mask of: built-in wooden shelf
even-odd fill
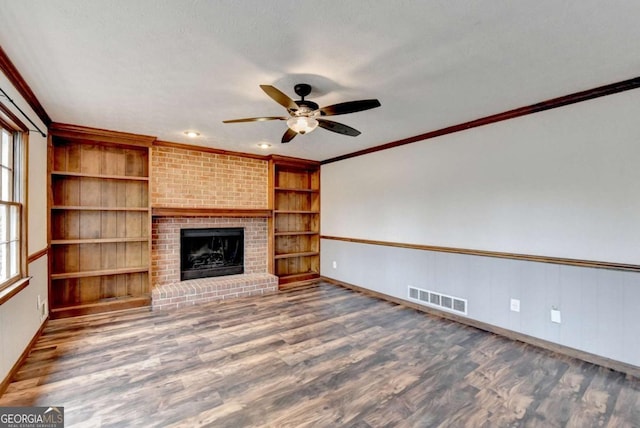
[[[268,218],[272,216],[272,211],[267,209],[245,209],[241,208],[237,209],[231,208],[192,208],[170,207],[152,207],[152,216],[157,217],[213,217],[245,217]]]
[[[51,243],[53,245],[59,245],[82,244],[112,243],[133,242],[147,242],[149,237],[132,237],[130,238],[98,238],[76,239],[68,239],[52,240]]]
[[[104,179],[122,180],[143,181],[149,181],[149,177],[133,176],[113,175],[97,174],[76,172],[56,171],[52,171],[51,174],[53,175],[67,177],[82,177]]]
[[[50,128],[49,150],[50,252],[50,279],[49,304],[52,318],[90,314],[150,305],[151,250],[150,165],[149,137],[58,124]]]
[[[52,210],[66,210],[89,211],[119,211],[142,212],[148,212],[149,210],[148,208],[134,207],[110,207],[88,206],[66,206],[56,205],[51,207]]]
[[[274,272],[279,278],[280,284],[306,280],[319,277],[320,258],[319,254],[320,246],[319,232],[320,222],[320,166],[317,162],[279,158],[275,155],[270,162],[271,171],[273,218],[270,222],[273,239],[272,251]]]
[[[139,273],[148,272],[149,269],[147,265],[142,267],[121,268],[115,269],[109,269],[90,271],[70,272],[51,274],[51,279],[54,280],[62,279],[81,278],[99,276],[114,275],[134,273]]]

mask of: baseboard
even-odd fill
[[[525,343],[573,358],[581,360],[623,373],[628,376],[634,377],[640,380],[640,367],[618,361],[534,337],[454,314],[439,310],[435,308],[428,307],[399,298],[327,277],[321,275],[321,280],[332,284],[346,288],[374,297],[427,313],[438,317],[443,318],[499,335],[507,338]]]
[[[0,398],[9,386],[11,381],[27,358],[35,344],[40,337],[45,327],[49,320],[48,316],[33,337],[19,358],[13,366],[5,378],[0,384]]]

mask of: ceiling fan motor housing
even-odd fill
[[[295,93],[304,99],[304,97],[308,96],[309,95],[311,91],[311,86],[308,84],[302,83],[294,85],[294,89]]]

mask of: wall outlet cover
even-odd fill
[[[561,314],[560,310],[555,309],[551,309],[551,320],[552,322],[560,324],[561,322]]]
[[[333,261],[332,263],[332,267],[333,269],[337,269],[337,261]]]
[[[510,301],[510,310],[514,312],[520,312],[520,300],[518,299],[513,299],[513,297]]]

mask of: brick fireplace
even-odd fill
[[[159,208],[193,209],[201,212],[196,216],[166,215],[154,216],[152,223],[151,276],[152,286],[152,309],[174,308],[191,305],[201,302],[264,294],[278,291],[278,278],[268,273],[268,217],[226,217],[206,214],[207,209],[216,210],[266,210],[268,202],[268,163],[263,160],[190,149],[167,145],[154,148],[152,154],[152,207]],[[180,234],[182,229],[203,229],[207,228],[242,228],[244,232],[244,273],[240,274],[180,281]]]

